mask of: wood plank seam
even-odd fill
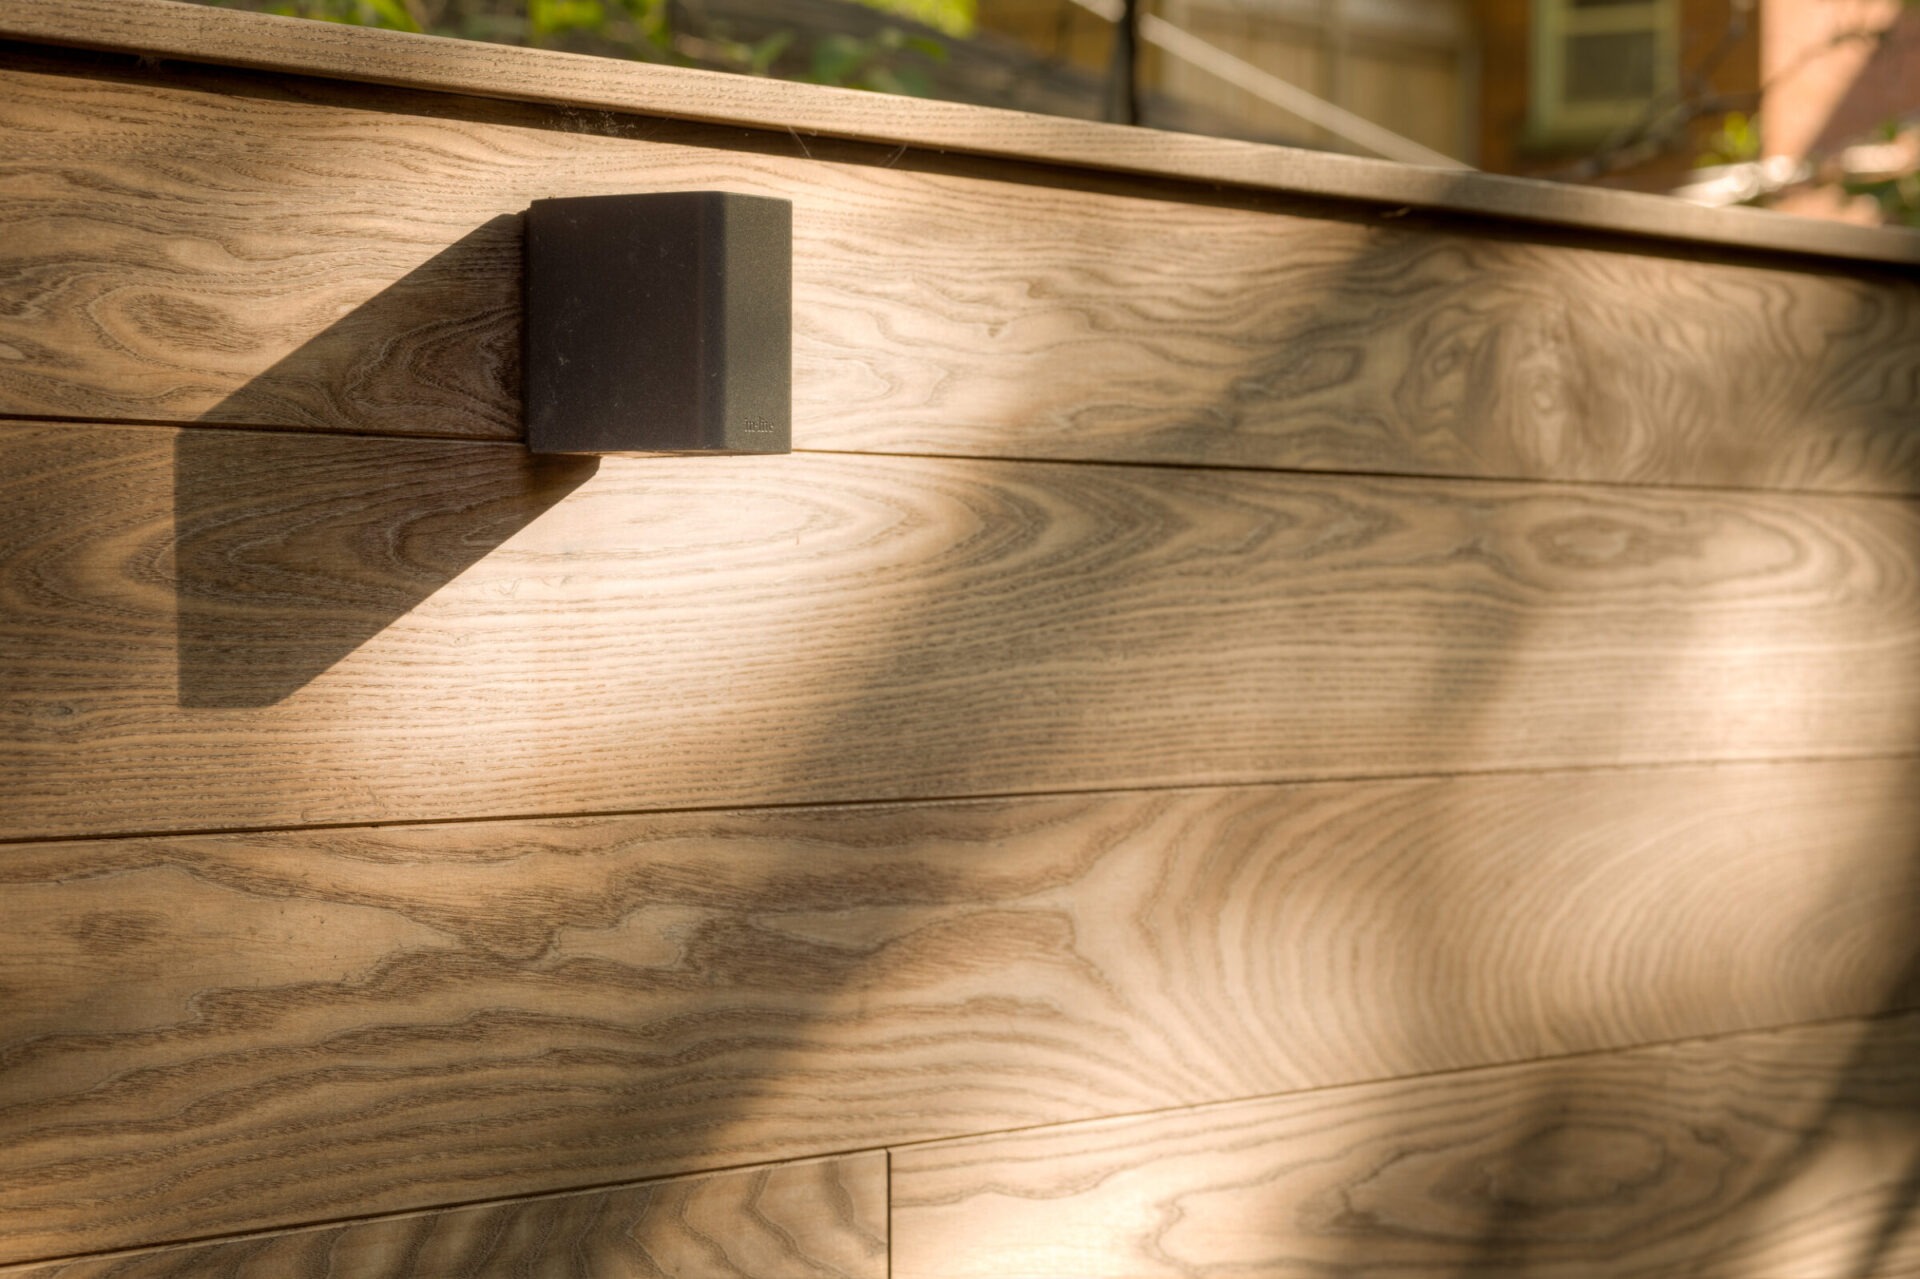
[[[94,1266],[111,1273],[119,1264],[176,1257],[186,1264],[177,1272],[182,1278],[202,1272],[192,1258],[244,1251],[247,1246],[282,1244],[322,1235],[377,1232],[386,1227],[426,1226],[462,1216],[509,1215],[546,1206],[560,1206],[736,1183],[749,1177],[782,1179],[818,1169],[869,1160],[880,1175],[882,1212],[878,1222],[856,1222],[886,1230],[885,1197],[886,1151],[875,1148],[770,1164],[760,1163],[701,1170],[682,1175],[565,1188],[546,1193],[451,1202],[403,1212],[379,1213],[290,1224],[279,1228],[158,1241],[128,1248],[45,1256],[0,1264],[0,1279],[90,1272]],[[796,1235],[806,1234],[814,1221],[789,1217],[774,1227]],[[768,1226],[752,1202],[741,1215],[742,1225]],[[270,1279],[290,1270],[248,1268],[246,1275]],[[461,1277],[480,1272],[470,1260],[458,1268]],[[674,1275],[700,1279],[704,1270],[675,1270]],[[359,1267],[351,1266],[341,1279],[363,1274]],[[771,1272],[756,1272],[754,1279],[775,1279]],[[532,1260],[550,1260],[551,1252],[541,1251]],[[868,1279],[882,1279],[885,1269]],[[577,1256],[580,1240],[572,1241]],[[406,1279],[397,1270],[393,1279]]]
[[[1571,1067],[1651,1050],[1697,1047],[1795,1031],[1877,1022],[1896,1023],[1920,1008],[1890,1008],[1865,1017],[1837,1016],[1592,1050],[1424,1072],[1223,1099],[1203,1103],[1111,1113],[1088,1119],[946,1135],[880,1146],[825,1151],[790,1164],[747,1164],[706,1168],[671,1176],[574,1186],[543,1193],[448,1202],[402,1212],[365,1214],[293,1223],[270,1229],[156,1241],[136,1247],[43,1256],[0,1264],[0,1277],[35,1274],[46,1268],[81,1262],[113,1262],[161,1252],[187,1253],[205,1247],[256,1242],[341,1228],[407,1222],[475,1209],[506,1208],[667,1186],[719,1176],[831,1161],[865,1154],[884,1158],[887,1213],[885,1271],[892,1274],[892,1249],[898,1234],[892,1226],[894,1161],[899,1154],[982,1139],[1061,1135],[1135,1121],[1170,1120],[1227,1112],[1276,1101],[1304,1099],[1317,1094],[1338,1094],[1385,1085],[1474,1078],[1547,1065]]]
[[[1794,1032],[1880,1023],[1897,1024],[1920,1013],[1920,991],[1910,998],[1869,1013],[1803,1018],[1694,1035],[1625,1042],[1604,1047],[1499,1060],[1495,1062],[1412,1071],[1205,1101],[1198,1103],[1113,1112],[1083,1119],[1043,1123],[891,1142],[883,1148],[895,1155],[984,1139],[1031,1136],[1088,1129],[1111,1124],[1207,1115],[1270,1102],[1306,1100],[1316,1096],[1399,1083],[1414,1083],[1476,1078],[1530,1067],[1577,1066],[1586,1062],[1600,1062],[1626,1054],[1697,1047]],[[820,1158],[854,1152],[823,1152]]]
[[[1574,777],[1606,773],[1657,774],[1720,767],[1870,764],[1920,761],[1920,751],[1844,753],[1629,763],[1490,768],[1449,772],[1437,771],[1336,774],[1306,778],[1276,777],[1248,781],[1115,785],[826,801],[793,801],[519,813],[201,828],[161,828],[44,835],[0,835],[0,846],[86,844],[144,839],[214,837],[493,825],[551,821],[588,821],[627,818],[659,818],[743,813],[848,813],[964,803],[1241,791],[1250,789],[1338,787],[1355,784],[1515,778]]]
[[[455,1212],[566,1200],[626,1190],[640,1190],[716,1176],[830,1161],[839,1158],[869,1154],[885,1156],[892,1147],[877,1146],[843,1150],[827,1150],[792,1161],[722,1165],[662,1176],[584,1184],[524,1195],[493,1196],[464,1200],[450,1200],[424,1207],[391,1212],[376,1212],[293,1222],[271,1228],[156,1240],[131,1247],[47,1255],[0,1263],[0,1278],[48,1266],[83,1261],[112,1261],[160,1251],[187,1250],[209,1245],[238,1244],[350,1226],[403,1222]]]
[[[1920,1268],[1920,1020],[1911,1015],[1828,1023],[1439,1078],[1399,1079],[1204,1113],[1090,1124],[902,1149],[894,1215],[896,1274],[921,1279],[1023,1275],[1078,1279],[1122,1273],[1152,1279],[1208,1274],[1251,1279],[1336,1273],[1522,1275],[1543,1279],[1798,1276],[1892,1279]]]
[[[1650,479],[1574,479],[1483,474],[1445,474],[1387,469],[1353,469],[1244,464],[1221,461],[1172,461],[1087,457],[1039,457],[1017,454],[943,452],[931,449],[868,450],[795,445],[792,454],[825,457],[883,458],[898,457],[940,461],[996,463],[1040,467],[1081,467],[1237,475],[1472,484],[1542,490],[1562,489],[1572,494],[1609,491],[1792,498],[1799,497],[1920,505],[1920,493],[1721,483],[1691,483]],[[525,450],[524,441],[383,429],[320,430],[309,427],[213,420],[182,420],[42,415],[0,411],[0,426],[58,424],[179,431],[224,431],[331,441],[345,435],[370,441],[429,442],[437,444]]]
[[[940,461],[997,463],[1041,467],[1084,467],[1261,476],[1476,484],[1542,490],[1564,489],[1570,493],[1615,491],[1708,495],[1827,498],[1920,505],[1920,491],[1906,492],[1724,483],[1692,483],[1651,479],[1575,479],[1488,474],[1451,474],[1383,468],[1355,469],[1236,463],[1224,461],[1174,461],[1088,457],[1041,457],[1010,453],[959,453],[928,449],[869,450],[795,445],[792,454],[825,457],[885,458],[898,457]],[[0,411],[0,426],[61,424],[187,431],[227,431],[284,437],[303,436],[326,441],[346,436],[373,441],[417,442],[525,450],[524,441],[487,439],[440,433],[399,431],[391,428],[326,430],[261,422],[250,423],[225,420],[182,420],[42,415]]]
[[[1027,465],[1085,466],[1216,473],[1393,480],[1417,482],[1456,481],[1548,489],[1561,488],[1574,492],[1608,490],[1707,495],[1711,494],[1881,500],[1905,504],[1920,503],[1920,489],[1912,492],[1763,485],[1736,482],[1710,483],[1650,479],[1533,477],[1518,475],[1447,473],[1379,468],[1370,469],[1236,463],[1224,461],[1170,461],[1118,458],[1039,457],[1009,453],[957,453],[923,449],[886,451],[796,446],[792,452],[823,456],[876,457],[901,456],[954,461],[986,461]],[[154,422],[141,425],[219,427],[224,423],[178,423]],[[284,428],[259,428],[279,432]]]

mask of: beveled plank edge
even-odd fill
[[[270,1240],[337,1229],[421,1220],[458,1212],[477,1211],[564,1200],[579,1200],[639,1190],[664,1188],[736,1175],[743,1176],[866,1159],[881,1160],[880,1172],[888,1193],[888,1211],[881,1221],[891,1242],[891,1152],[864,1149],[822,1154],[793,1159],[732,1166],[533,1194],[464,1201],[405,1211],[321,1221],[286,1227],[203,1237],[93,1253],[78,1253],[0,1264],[0,1279],[31,1279],[50,1268],[83,1263],[109,1263],[156,1256],[177,1255],[220,1246]]]
[[[282,435],[300,434],[329,439],[346,436],[389,441],[526,448],[524,429],[517,436],[465,434],[433,430],[368,429],[359,425],[197,417],[168,418],[16,412],[0,409],[0,427],[69,427],[95,429],[211,430]],[[793,452],[847,452],[843,450],[797,449]],[[922,456],[902,453],[876,453],[871,456]],[[1415,476],[1444,481],[1452,476]],[[1811,494],[1823,494],[1828,490],[1807,490]],[[1794,491],[1768,489],[1763,492]],[[1232,469],[1274,469],[1237,467]]]
[[[1739,208],[1712,209],[1658,196],[1465,171],[1423,168],[1367,158],[849,90],[219,9],[173,0],[12,0],[0,10],[0,38],[563,106],[619,111],[793,133],[797,151],[805,134],[1358,202],[1618,233],[1639,237],[1902,265],[1920,265],[1920,233],[1899,228],[1865,227]]]
[[[1400,783],[1582,776],[1595,773],[1656,773],[1804,767],[1839,767],[1920,763],[1920,752],[1867,751],[1808,755],[1735,755],[1592,764],[1407,771],[1316,773],[1154,784],[1117,784],[1075,787],[839,798],[675,804],[639,808],[559,809],[209,827],[156,827],[0,834],[0,855],[10,848],[139,840],[183,839],[537,822],[584,822],[703,815],[745,815],[766,812],[817,812],[928,808],[956,805],[1152,794],[1301,789]]]
[[[1426,782],[1491,782],[1507,779],[1577,778],[1597,774],[1705,774],[1742,771],[1920,765],[1920,750],[1840,752],[1827,754],[1664,759],[1653,761],[1465,769],[1449,771],[1395,771],[1278,776],[1246,780],[1186,781],[1145,785],[1112,785],[946,794],[666,805],[657,807],[480,813],[441,817],[407,817],[213,827],[178,827],[0,835],[0,849],[145,840],[175,840],[263,835],[417,829],[456,826],[500,826],[518,823],[622,821],[694,816],[742,816],[766,813],[854,813],[888,810],[933,809],[953,806],[1147,795],[1171,796],[1256,791],[1295,791]]]
[[[1603,492],[1753,496],[1759,498],[1834,500],[1920,505],[1920,481],[1900,488],[1846,488],[1666,480],[1562,477],[1442,470],[1326,468],[1227,461],[1033,455],[994,451],[966,453],[934,449],[819,447],[795,445],[791,455],[1049,467],[1227,473],[1235,475],[1291,477],[1301,480],[1480,485]],[[361,427],[196,418],[170,419],[17,413],[0,409],[0,429],[62,427],[105,430],[214,431],[282,436],[303,435],[330,441],[344,436],[379,441],[529,450],[524,435],[509,438],[424,431],[370,430]],[[1737,756],[1705,761],[1683,759],[1643,764],[1595,764],[1592,768],[1625,768],[1757,763],[1829,762],[1837,760],[1908,758],[1909,754],[1877,751],[1860,754],[1765,756]],[[1297,781],[1353,781],[1436,775],[1424,773],[1340,774],[1309,778],[1281,777],[1217,785],[1288,784]],[[1544,769],[1508,768],[1466,770],[1465,775],[1573,771],[1560,765]],[[1055,792],[1009,792],[1007,797]],[[954,797],[927,796],[935,801]],[[21,841],[0,837],[0,843]]]
[[[914,1235],[911,1219],[915,1209],[940,1202],[914,1203],[912,1188],[922,1170],[912,1165],[917,1156],[938,1158],[942,1152],[1016,1146],[1022,1143],[1149,1128],[1170,1122],[1309,1102],[1336,1108],[1353,1099],[1391,1099],[1398,1090],[1434,1087],[1486,1087],[1502,1081],[1519,1081],[1536,1072],[1597,1071],[1663,1055],[1728,1058],[1752,1047],[1801,1041],[1818,1050],[1823,1040],[1852,1041],[1856,1048],[1875,1034],[1909,1038],[1920,1034],[1920,1006],[1892,1005],[1869,1014],[1830,1017],[1476,1066],[1397,1076],[1130,1114],[1036,1126],[1019,1130],[897,1144],[888,1151],[888,1234],[890,1263],[898,1244]],[[1907,1168],[1904,1178],[1908,1227],[1919,1221],[1910,1195],[1914,1169]],[[1828,1094],[1824,1119],[1830,1121],[1845,1099],[1837,1092]],[[1777,1189],[1786,1183],[1775,1174],[1763,1179],[1761,1186]],[[1892,1276],[1895,1272],[1875,1268],[1871,1274]],[[1808,1129],[1800,1129],[1804,1149]]]
[[[893,1160],[916,1152],[990,1144],[1005,1140],[1102,1129],[1227,1111],[1314,1096],[1377,1090],[1391,1085],[1493,1076],[1553,1066],[1569,1066],[1652,1053],[1710,1047],[1719,1044],[1912,1020],[1920,1031],[1920,997],[1914,1002],[1895,1002],[1874,1011],[1758,1025],[1676,1037],[1639,1040],[1577,1051],[1518,1057],[1463,1066],[1366,1077],[1255,1094],[987,1132],[949,1135],[889,1144],[889,1175],[898,1180]],[[837,1157],[822,1155],[807,1157],[814,1161]],[[8,1270],[0,1266],[0,1279]]]

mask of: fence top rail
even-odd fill
[[[1749,209],[1700,207],[1665,197],[1456,170],[1426,168],[1360,157],[633,62],[264,15],[170,0],[9,0],[0,7],[0,38],[403,87],[792,132],[798,140],[820,136],[1370,204],[1736,248],[1920,266],[1920,231],[1819,221]]]

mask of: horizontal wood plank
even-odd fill
[[[1920,904],[1920,764],[1858,762],[1536,775],[13,845],[0,853],[0,1261],[55,1256],[1044,1124],[1866,1012],[1919,1002],[1912,921]]]
[[[534,197],[721,186],[795,201],[796,442],[811,449],[1892,492],[1920,489],[1920,279],[1838,277],[1544,244],[1486,234],[1323,219],[1160,192],[1047,185],[884,163],[899,156],[847,147],[814,156],[784,136],[755,143],[731,131],[625,117],[593,121],[529,108],[235,75],[75,70],[21,59],[0,81],[0,200],[10,227],[0,257],[0,412],[506,439],[520,432],[520,213]]]
[[[1920,508],[1890,500],[1574,489],[934,459],[840,457],[532,460],[519,446],[48,423],[0,427],[0,749],[0,834],[29,837],[944,796],[1587,765],[1910,753],[1920,741]]]
[[[565,1275],[599,1279],[886,1279],[887,1155],[877,1152],[647,1183],[624,1188],[510,1202],[110,1257],[0,1270],[7,1279],[286,1279],[515,1279],[529,1275]]]
[[[901,1279],[1026,1276],[1036,1279],[1446,1275],[1664,1279],[1681,1274],[1709,1279],[1884,1279],[1920,1273],[1920,1018],[1911,1015],[1350,1089],[895,1152],[892,1274]]]
[[[1347,156],[914,99],[427,36],[298,21],[160,0],[12,0],[0,14],[0,37],[621,112],[631,112],[1096,169],[1604,230],[1651,237],[1912,264],[1920,261],[1920,237],[1905,231],[1792,218],[1746,209],[1708,209],[1661,197],[1444,169],[1428,169]]]

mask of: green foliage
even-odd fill
[[[1723,118],[1720,129],[1708,141],[1705,153],[1696,158],[1695,165],[1701,167],[1745,163],[1757,160],[1761,155],[1761,139],[1758,124],[1752,117],[1740,112],[1730,112]]]
[[[1874,199],[1884,223],[1920,228],[1920,161],[1920,128],[1907,133],[1898,121],[1889,121],[1878,131],[1877,140],[1888,153],[1894,164],[1872,175],[1850,174],[1840,181],[1841,188],[1849,195]]]
[[[635,56],[661,61],[671,55],[672,22],[668,0],[525,0],[525,42],[543,46],[574,32],[581,32],[623,45]]]
[[[862,4],[933,28],[953,37],[965,37],[973,32],[977,19],[977,0],[859,0]]]
[[[724,31],[692,35],[676,30],[671,0],[207,0],[216,4],[258,9],[282,15],[404,31],[530,45],[706,67],[763,76],[780,75],[822,84],[920,96],[931,92],[930,65],[946,60],[947,48],[941,41],[886,27],[869,39],[841,34],[822,35],[808,43],[803,32],[778,31],[752,42],[728,38]],[[929,21],[946,30],[971,26],[976,0],[861,0],[868,5]]]
[[[400,0],[282,0],[266,7],[264,11],[274,14],[347,24],[414,32],[423,31],[424,23]]]
[[[1850,195],[1871,197],[1878,205],[1883,222],[1920,229],[1920,173],[1908,173],[1896,177],[1867,181],[1852,179],[1842,182],[1843,189]]]
[[[1920,228],[1920,124],[1895,120],[1884,122],[1872,135],[1831,151],[1811,156],[1784,175],[1764,175],[1742,203],[1764,207],[1775,205],[1790,191],[1824,188],[1852,197],[1867,197],[1875,203],[1882,223]],[[1695,162],[1696,167],[1754,165],[1763,158],[1761,121],[1744,114],[1730,111]]]
[[[843,35],[828,35],[818,40],[813,47],[811,69],[804,78],[809,82],[915,96],[926,96],[931,86],[924,70],[912,64],[911,54],[938,62],[946,58],[946,47],[934,40],[907,35],[889,26],[869,40]]]
[[[598,31],[606,25],[608,15],[600,0],[527,0],[527,32],[534,42],[539,43],[565,31],[578,30]]]

